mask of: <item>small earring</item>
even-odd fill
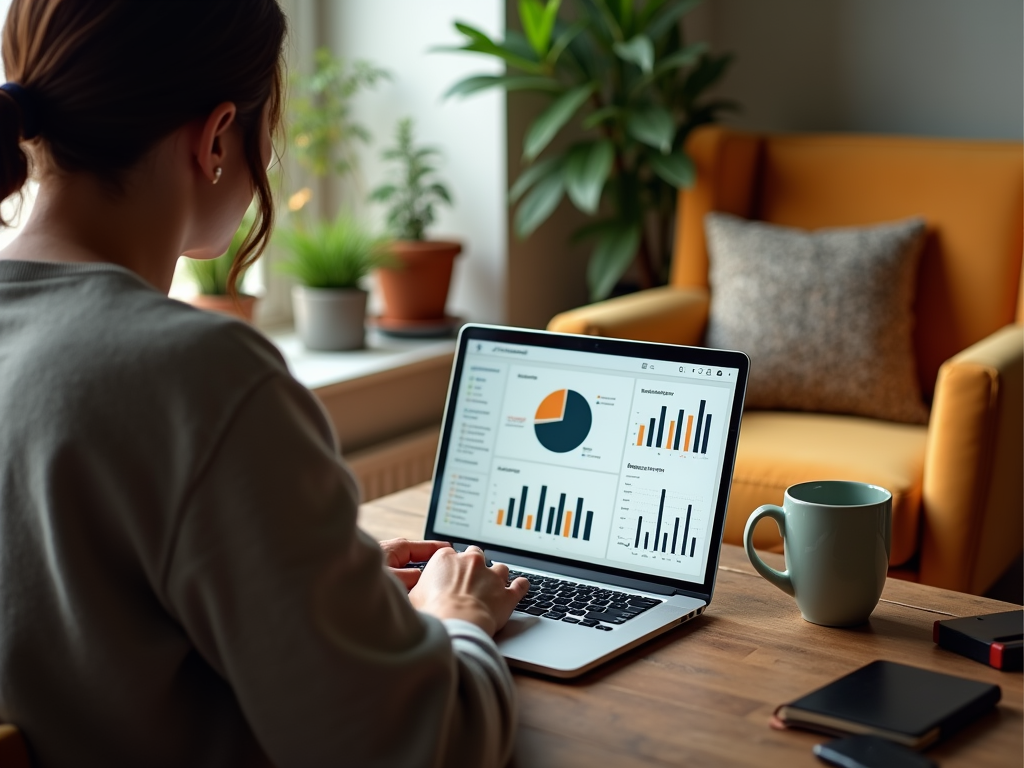
[[[214,177],[212,183],[213,185],[217,185],[221,179],[223,171],[222,167],[217,166],[214,171]]]

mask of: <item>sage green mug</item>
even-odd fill
[[[762,505],[750,515],[744,531],[744,548],[755,570],[772,584],[794,597],[804,619],[815,624],[840,627],[865,623],[877,604],[885,582],[891,546],[892,494],[882,487],[858,482],[829,480],[809,482],[791,486],[785,491],[784,506]],[[755,524],[765,516],[775,520],[783,539],[786,570],[781,572],[766,565],[752,546]]]

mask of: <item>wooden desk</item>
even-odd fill
[[[1003,697],[996,712],[927,752],[942,767],[1024,766],[1024,690],[1021,673],[1000,672],[939,648],[930,640],[935,619],[982,614],[1020,608],[1006,603],[891,579],[868,625],[855,629],[830,629],[803,622],[793,600],[755,574],[741,548],[725,546],[712,605],[705,614],[573,682],[556,682],[522,673],[516,675],[520,696],[520,727],[514,764],[523,768],[550,766],[641,766],[664,765],[709,766],[822,766],[811,753],[812,746],[829,738],[803,731],[773,731],[767,723],[774,708],[878,658],[901,662],[1001,685]],[[429,483],[363,505],[359,514],[361,527],[379,538],[421,538],[429,499]]]

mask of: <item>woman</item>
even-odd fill
[[[0,718],[22,728],[39,765],[496,765],[508,759],[514,716],[514,690],[491,638],[528,587],[522,578],[507,586],[507,569],[486,566],[479,550],[458,554],[441,542],[386,542],[380,547],[355,527],[357,489],[337,455],[330,426],[310,394],[292,379],[275,348],[243,324],[200,312],[165,297],[178,254],[207,259],[223,252],[255,193],[260,216],[234,270],[258,257],[270,232],[273,209],[266,171],[280,111],[280,59],[286,21],[274,0],[14,0],[3,31],[3,56],[8,82],[0,90],[0,196],[19,192],[31,167],[41,183],[34,211],[23,233],[0,256]],[[422,576],[402,565],[430,558]]]

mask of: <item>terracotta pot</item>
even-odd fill
[[[227,295],[212,295],[199,294],[189,299],[189,303],[198,308],[235,317],[249,323],[252,322],[255,304],[258,297],[242,294],[238,295],[237,299]]]
[[[377,276],[384,300],[384,318],[389,320],[410,321],[434,320],[444,318],[454,259],[462,250],[461,243],[448,241],[397,241],[391,245],[391,252],[400,265],[394,268],[381,268],[377,270]]]

